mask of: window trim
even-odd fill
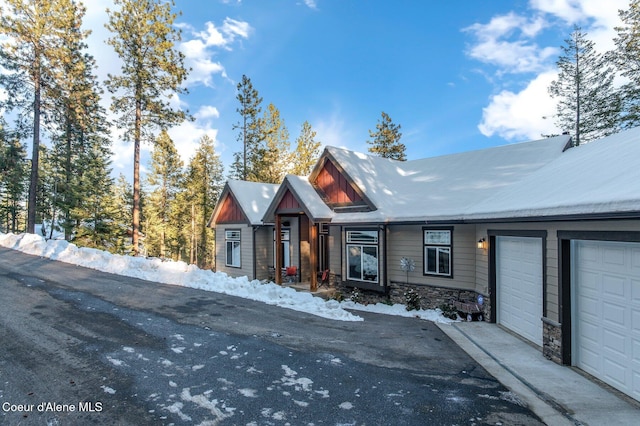
[[[453,267],[454,263],[453,258],[453,245],[454,227],[422,227],[423,239],[423,275],[427,276],[450,279],[453,279],[454,275]],[[429,249],[436,249],[436,265],[439,265],[439,261],[440,253],[444,252],[448,250],[449,259],[448,263],[449,269],[449,273],[445,273],[428,271],[428,259],[427,254]],[[427,232],[449,232],[449,243],[427,242]]]
[[[376,284],[380,284],[380,234],[379,236],[380,230],[376,228],[370,228],[366,229],[350,229],[345,231],[345,245],[346,267],[346,277],[348,281],[357,282]],[[376,280],[368,280],[364,279],[364,270],[362,262],[362,255],[365,247],[373,247],[376,251]],[[349,262],[350,258],[349,251],[350,247],[356,247],[360,249],[361,257],[360,274],[361,278],[357,278],[350,276],[350,269]],[[375,237],[372,236],[371,242],[356,238],[353,238],[355,233],[359,233],[362,232],[366,232],[375,233]]]
[[[225,266],[236,268],[241,268],[242,262],[242,250],[241,239],[242,233],[240,229],[225,229]],[[233,255],[233,251],[235,247],[237,247],[238,253],[237,259],[239,264],[228,263],[229,259],[229,244],[231,244],[232,250],[231,248],[232,261],[235,260]]]

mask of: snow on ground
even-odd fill
[[[444,323],[452,322],[436,310],[407,311],[405,305],[400,304],[390,305],[380,303],[365,305],[355,303],[351,301],[339,302],[332,300],[326,301],[309,293],[301,292],[271,283],[264,284],[257,280],[250,281],[247,277],[233,278],[224,273],[200,269],[194,265],[189,265],[184,262],[162,261],[158,259],[117,255],[91,248],[79,247],[64,240],[45,240],[42,236],[34,234],[8,234],[0,233],[0,245],[15,250],[109,273],[137,278],[154,282],[188,287],[240,297],[336,320],[347,321],[362,321],[362,318],[347,311],[347,309],[410,317],[416,317],[426,320]]]

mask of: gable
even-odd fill
[[[356,189],[356,188],[335,165],[331,160],[327,160],[317,175],[316,179],[313,183],[327,204],[331,206],[365,205],[365,202]]]
[[[222,224],[223,223],[244,223],[249,222],[245,215],[242,209],[231,193],[228,193],[223,202],[216,219],[216,223]]]
[[[300,204],[288,188],[278,205],[276,211],[281,212],[283,211],[300,210]]]

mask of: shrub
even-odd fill
[[[407,311],[415,310],[419,310],[421,309],[420,302],[420,297],[418,293],[414,290],[413,289],[409,289],[408,291],[404,293],[406,308]]]
[[[454,320],[458,319],[457,311],[454,306],[444,303],[439,306],[439,307],[444,317]]]
[[[350,300],[355,303],[362,303],[363,300],[362,295],[358,289],[356,288],[354,288],[350,296]]]

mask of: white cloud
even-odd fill
[[[467,51],[468,55],[482,62],[496,67],[495,73],[504,77],[511,73],[514,77],[497,80],[504,84],[518,84],[525,88],[519,92],[495,87],[498,94],[491,97],[488,104],[483,110],[483,117],[478,127],[485,136],[498,135],[508,140],[538,138],[543,134],[562,133],[554,126],[555,102],[548,94],[548,86],[556,76],[555,63],[560,52],[560,46],[539,46],[541,32],[552,27],[560,31],[564,31],[568,37],[574,25],[578,25],[596,45],[597,51],[604,52],[614,47],[613,39],[616,35],[614,27],[620,25],[618,9],[628,9],[628,0],[529,0],[529,17],[512,13],[496,16],[487,24],[475,24],[464,29],[476,38]],[[534,72],[534,77],[523,81],[520,74]]]
[[[192,39],[184,41],[181,45],[181,50],[185,56],[185,65],[191,69],[187,82],[188,86],[202,84],[207,87],[213,87],[213,77],[218,74],[227,80],[227,75],[224,67],[221,62],[213,59],[217,52],[216,49],[231,50],[231,46],[238,38],[247,39],[252,31],[251,26],[246,22],[226,17],[220,29],[212,22],[206,22],[204,31],[195,31],[190,25],[181,25],[184,29],[190,31]]]
[[[207,135],[214,141],[214,145],[217,146],[218,144],[217,138],[218,130],[211,127],[210,122],[202,122],[197,120],[195,121],[187,121],[178,126],[169,129],[168,132],[176,147],[185,166],[194,155],[199,145],[199,142],[202,136]]]
[[[618,13],[619,10],[625,10],[629,8],[629,0],[609,0],[605,1],[599,0],[531,0],[531,8],[558,18],[571,25],[576,24],[582,26],[582,29],[588,34],[588,38],[594,41],[598,50],[603,51],[614,48],[613,39],[616,35],[614,27],[621,25]]]
[[[313,9],[317,9],[317,4],[315,0],[304,0],[305,5],[310,8]]]
[[[511,13],[494,17],[488,24],[473,24],[463,30],[473,34],[478,41],[467,50],[468,55],[480,61],[500,67],[502,72],[522,73],[527,72],[536,72],[546,69],[550,58],[555,56],[559,49],[551,47],[541,48],[532,40],[547,26],[545,22],[541,17],[529,18],[517,15],[511,11]]]
[[[218,109],[214,106],[206,105],[204,105],[200,107],[200,108],[194,115],[197,119],[218,118],[219,118],[220,114]]]
[[[552,80],[556,79],[558,73],[549,71],[540,74],[534,79],[521,91],[517,93],[505,90],[492,97],[489,105],[483,109],[483,118],[478,127],[482,134],[486,136],[498,135],[508,140],[537,139],[543,134],[561,133],[554,125],[553,116],[555,112],[555,103],[548,94],[547,89]]]

